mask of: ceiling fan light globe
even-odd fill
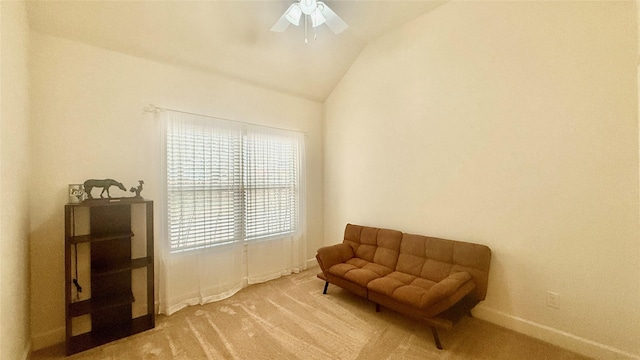
[[[325,23],[326,19],[321,12],[320,9],[316,9],[310,16],[312,21],[312,27],[316,27]]]
[[[335,34],[339,34],[345,30],[349,27],[339,16],[322,1],[317,1],[319,9],[323,15],[326,19],[326,24]]]
[[[300,19],[302,15],[302,10],[301,10],[299,5],[297,4],[293,4],[285,13],[285,18],[292,24],[298,26],[299,24]]]

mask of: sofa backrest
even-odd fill
[[[471,295],[479,301],[485,298],[487,290],[491,251],[487,246],[471,243],[403,233],[399,231],[347,224],[345,231],[344,243],[350,245],[357,257],[383,265],[395,270],[428,279],[437,282],[456,272],[465,271],[471,275],[476,285]]]
[[[400,231],[347,224],[345,231],[344,243],[351,246],[356,257],[385,266],[393,270],[396,268],[400,246],[403,234]]]
[[[487,290],[491,251],[487,246],[464,242],[404,233],[403,237],[396,270],[438,282],[456,272],[466,271],[471,275],[476,287],[471,295],[479,301],[485,299]]]

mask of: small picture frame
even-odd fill
[[[84,201],[85,199],[85,192],[83,184],[69,184],[69,203],[71,204],[80,203]]]

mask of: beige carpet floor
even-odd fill
[[[587,359],[578,355],[475,318],[465,318],[451,330],[440,334],[445,350],[436,350],[430,330],[426,325],[385,309],[377,314],[373,304],[333,285],[329,286],[328,295],[322,295],[323,282],[314,276],[319,269],[315,268],[262,284],[252,285],[226,300],[201,306],[190,307],[168,317],[159,315],[154,329],[68,357],[64,357],[64,345],[59,345],[32,353],[32,360],[51,359],[245,359],[342,359],[346,360],[409,359]]]

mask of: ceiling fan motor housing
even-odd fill
[[[303,13],[307,15],[311,15],[317,8],[317,1],[315,0],[300,0],[300,7]]]

